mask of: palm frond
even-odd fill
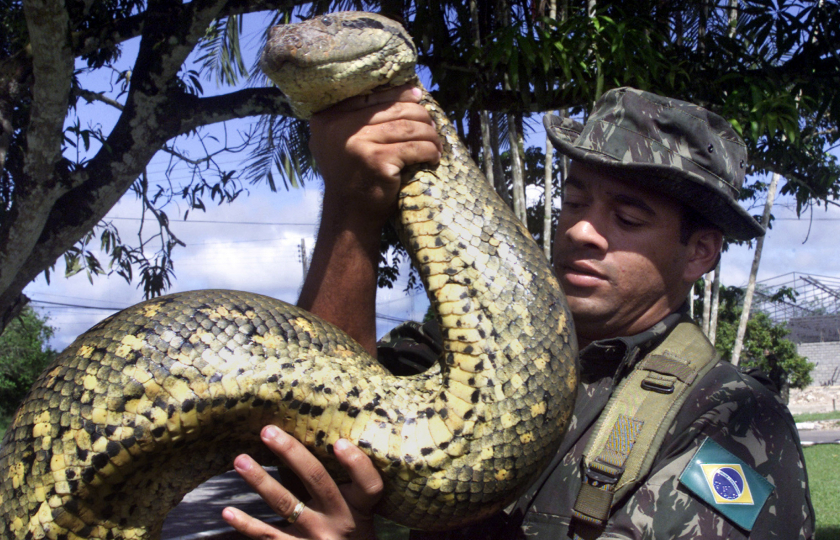
[[[236,85],[242,77],[248,77],[248,70],[244,63],[240,46],[240,38],[242,31],[243,18],[237,15],[232,15],[223,19],[215,20],[208,28],[205,36],[198,46],[200,53],[198,61],[201,67],[200,72],[209,78],[215,79],[216,83],[231,86]]]

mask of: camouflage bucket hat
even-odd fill
[[[764,234],[762,226],[737,203],[738,195],[743,184],[747,162],[746,146],[729,123],[718,115],[693,104],[626,87],[607,91],[597,102],[585,126],[571,120],[547,114],[543,120],[547,132],[558,151],[575,160],[658,193],[663,193],[690,207],[722,230],[726,236],[741,240],[748,240]]]

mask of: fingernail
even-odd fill
[[[422,92],[420,88],[415,87],[413,88],[412,89],[412,93],[415,97],[419,97],[418,98],[422,96]]]
[[[262,432],[262,439],[267,440],[275,439],[279,434],[279,430],[275,426],[269,425],[264,428]]]
[[[222,518],[229,522],[233,521],[235,517],[234,513],[231,509],[227,508],[224,508],[222,512]]]
[[[245,472],[250,470],[252,466],[251,460],[246,457],[247,456],[242,455],[237,457],[234,462],[234,468],[239,471]]]
[[[347,449],[350,445],[350,444],[347,440],[343,439],[338,439],[334,444],[334,450],[340,451],[341,452]]]

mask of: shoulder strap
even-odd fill
[[[579,530],[599,531],[606,523],[614,500],[618,500],[646,476],[670,426],[691,390],[716,363],[719,358],[714,348],[696,324],[684,317],[662,343],[645,357],[619,385],[597,421],[583,456],[584,480],[575,503],[572,515],[585,525]]]

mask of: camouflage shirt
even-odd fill
[[[676,417],[655,458],[647,478],[615,504],[601,538],[666,538],[670,539],[749,538],[810,539],[814,534],[814,512],[810,499],[803,455],[794,422],[778,394],[767,389],[770,383],[760,375],[748,376],[727,362],[719,362],[695,387]],[[647,331],[637,335],[594,342],[580,352],[581,378],[575,409],[568,432],[554,460],[526,494],[504,512],[476,525],[447,533],[412,533],[412,539],[574,538],[575,528],[582,526],[572,521],[572,510],[583,479],[582,455],[595,423],[617,385],[644,356],[663,341],[680,319],[681,313],[674,313]],[[751,532],[742,529],[680,484],[679,477],[707,438],[734,454],[769,482],[774,488],[757,518]],[[433,322],[422,326],[411,323],[399,327],[383,338],[378,351],[383,362],[397,372],[410,373],[434,362],[441,347],[440,333]]]

